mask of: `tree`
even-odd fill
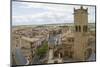
[[[39,57],[43,57],[47,52],[48,48],[48,42],[47,44],[46,40],[40,48],[37,48],[37,52],[36,52]]]

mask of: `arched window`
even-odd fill
[[[81,32],[81,26],[78,26],[79,32]]]
[[[88,27],[86,26],[88,25],[84,25],[83,28],[83,32],[87,32]]]
[[[81,26],[77,25],[79,26],[75,26],[75,31],[77,32],[81,32]]]
[[[88,48],[85,53],[85,59],[87,59],[91,56],[92,52],[92,49],[90,48]]]
[[[78,28],[79,27],[75,26],[75,31],[78,32]]]

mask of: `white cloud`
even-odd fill
[[[44,21],[48,22],[49,24],[50,20],[53,24],[53,22],[57,23],[66,22],[67,24],[67,21],[71,21],[70,22],[74,19],[72,19],[73,17],[72,13],[73,15],[73,8],[79,9],[78,8],[81,6],[73,5],[75,6],[71,5],[64,5],[50,4],[37,3],[33,3],[19,2],[23,5],[18,7],[25,8],[43,8],[48,10],[46,12],[38,13],[39,14],[35,13],[37,14],[34,13],[30,15],[24,15],[20,16],[22,15],[17,16],[13,16],[13,25],[14,23],[17,24],[23,24],[23,22],[29,24],[27,23],[32,23],[32,21],[34,25],[35,24],[42,22],[40,23],[46,23]],[[91,22],[94,18],[93,19],[94,15],[90,14],[89,16],[89,20],[91,20]],[[94,14],[93,10],[95,10],[90,7],[88,7],[89,8],[89,12],[92,13],[93,12]],[[86,5],[84,8],[88,8],[87,7]]]
[[[29,8],[43,8],[53,11],[57,12],[55,11],[60,12],[70,11],[70,9],[75,8],[73,7],[78,8],[80,7],[76,5],[72,6],[74,5],[66,5],[68,6],[64,5],[52,4],[48,4],[44,3],[46,4],[42,3],[35,3],[27,2],[29,3],[25,2],[21,2],[21,4],[25,5],[20,7]]]

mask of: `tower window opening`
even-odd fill
[[[87,32],[88,27],[85,25],[83,27],[83,32]]]
[[[81,32],[81,27],[79,26],[75,26],[75,31],[77,32]]]
[[[78,32],[78,28],[79,27],[75,26],[75,31]]]
[[[81,32],[81,28],[82,27],[78,26],[79,28],[79,32]]]

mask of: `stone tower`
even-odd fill
[[[78,61],[84,61],[86,56],[85,55],[85,49],[87,45],[87,36],[86,35],[88,31],[88,25],[87,27],[88,23],[88,9],[84,9],[82,5],[80,8],[81,9],[75,9],[74,7],[74,18],[75,30],[74,35],[75,39],[73,49],[74,53],[73,54],[73,58]]]

